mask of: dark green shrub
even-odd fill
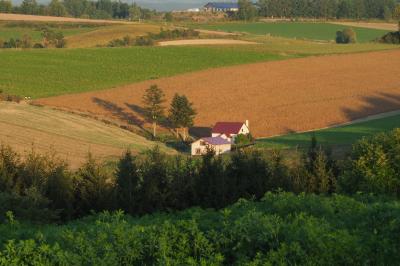
[[[400,44],[400,31],[396,31],[398,32],[390,32],[381,37],[381,38],[377,40],[382,43],[393,44]]]
[[[33,46],[33,48],[37,49],[46,48],[42,45],[44,44],[39,43],[35,43]]]
[[[336,34],[336,43],[341,44],[347,44],[356,43],[357,41],[357,39],[356,34],[354,30],[350,28],[346,29],[342,30],[344,31],[337,31]]]

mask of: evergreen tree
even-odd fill
[[[98,163],[94,159],[89,153],[87,161],[78,171],[74,181],[74,188],[76,200],[76,210],[80,215],[87,214],[92,210],[97,212],[110,209],[113,205],[111,190],[112,181],[106,170]]]
[[[37,14],[38,10],[38,5],[36,1],[37,0],[23,0],[23,1],[20,7],[22,13],[25,14],[30,14],[32,15]]]
[[[172,124],[176,131],[177,137],[179,133],[177,129],[182,128],[183,130],[183,139],[186,140],[188,134],[187,133],[189,127],[193,126],[193,122],[196,112],[193,108],[193,104],[189,101],[185,95],[180,96],[179,94],[175,94],[171,103],[169,114],[169,120]]]
[[[0,13],[12,13],[13,9],[12,2],[9,0],[0,0]]]
[[[162,90],[156,85],[151,85],[146,91],[143,97],[143,102],[145,106],[144,108],[145,112],[146,119],[153,124],[153,137],[156,137],[156,133],[157,123],[160,121],[164,114],[164,108],[162,104],[165,102],[164,96],[165,98],[165,96]]]
[[[157,145],[155,148],[146,152],[145,157],[141,165],[142,176],[143,182],[140,191],[141,198],[140,199],[140,209],[142,213],[150,213],[156,211],[161,211],[166,210],[167,204],[167,199],[169,196],[168,191],[169,183],[166,166],[166,159],[165,154],[161,153]]]
[[[257,11],[255,7],[252,2],[253,1],[247,0],[238,0],[239,10],[237,15],[240,20],[242,20],[248,21],[252,20],[256,17],[257,13]]]
[[[18,185],[18,170],[20,163],[20,156],[11,149],[11,147],[1,144],[0,147],[0,192],[6,192],[10,193],[15,192],[15,193],[19,192]]]
[[[222,158],[219,156],[215,156],[215,151],[209,148],[206,153],[202,157],[202,163],[200,167],[197,179],[196,185],[198,189],[198,198],[200,205],[204,207],[208,207],[219,208],[226,205],[229,199],[228,192],[228,185],[225,168]]]
[[[63,162],[59,162],[51,166],[47,179],[43,194],[46,198],[50,200],[50,207],[54,210],[60,211],[61,218],[66,219],[71,219],[73,216],[73,204],[74,199],[72,178],[72,174],[68,170],[68,165]]]
[[[136,159],[129,150],[124,154],[124,155],[119,161],[117,168],[116,177],[116,188],[118,203],[121,208],[126,212],[132,215],[136,214],[135,212],[138,207],[138,194],[140,182],[140,178],[138,169],[136,163]]]
[[[66,9],[62,3],[58,0],[52,0],[49,5],[48,7],[49,13],[49,15],[53,16],[57,16],[62,17],[67,15],[67,13]]]

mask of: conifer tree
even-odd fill
[[[143,99],[145,114],[147,120],[152,123],[153,127],[153,137],[156,137],[156,132],[157,124],[163,116],[164,114],[164,109],[165,109],[162,104],[165,102],[164,96],[165,98],[165,96],[162,90],[156,85],[151,85],[146,91],[143,97]]]
[[[139,195],[138,194],[138,188],[140,184],[140,178],[137,167],[136,163],[136,159],[128,149],[124,155],[119,161],[117,168],[116,177],[116,183],[117,201],[122,209],[129,214],[134,215],[137,208]]]
[[[183,139],[186,140],[187,136],[187,129],[193,125],[193,121],[196,114],[196,112],[193,108],[193,103],[189,102],[186,96],[184,95],[175,94],[171,103],[169,111],[169,120],[172,124],[176,131],[177,137],[179,134],[178,129],[182,127],[183,135]]]

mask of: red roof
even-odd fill
[[[217,122],[213,128],[212,131],[212,133],[220,134],[224,134],[228,136],[232,134],[238,134],[244,123],[240,122]]]

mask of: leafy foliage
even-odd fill
[[[336,43],[341,44],[345,44],[356,43],[357,41],[356,34],[354,30],[349,28],[347,29],[342,30],[344,31],[337,31],[336,36]]]
[[[20,264],[56,264],[91,265],[95,264],[108,265],[153,265],[158,264],[181,265],[267,265],[273,264],[296,265],[359,265],[363,264],[382,265],[394,265],[400,260],[399,249],[398,232],[400,228],[400,204],[396,201],[391,201],[369,196],[357,196],[353,198],[337,195],[331,197],[288,193],[267,193],[260,202],[241,200],[228,208],[218,211],[195,208],[181,212],[168,214],[156,214],[139,218],[133,218],[120,212],[110,213],[106,212],[60,226],[38,226],[22,223],[16,223],[12,219],[0,225],[0,265],[8,265],[13,262]]]

